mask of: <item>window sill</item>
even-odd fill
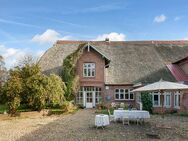
[[[171,108],[171,104],[170,106],[164,106],[164,108]]]
[[[153,105],[154,108],[158,108],[163,106],[157,105]]]
[[[134,99],[114,99],[117,101],[134,101]]]
[[[180,109],[180,107],[173,107],[176,109]]]

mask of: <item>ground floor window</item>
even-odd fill
[[[79,104],[83,104],[83,89],[81,88],[78,93],[76,99],[76,103]]]
[[[116,89],[115,92],[115,100],[134,100],[134,95],[131,91],[130,89]]]
[[[160,93],[158,92],[153,92],[152,95],[153,107],[157,107],[160,106]]]
[[[102,91],[101,87],[95,87],[89,86],[91,87],[86,86],[88,87],[80,87],[80,89],[76,97],[76,103],[78,104],[82,104],[84,107],[86,104],[87,103],[93,103],[93,106],[102,102],[102,94],[101,90]]]
[[[95,94],[95,103],[98,104],[102,102],[101,88],[97,87],[96,87],[95,91],[96,89]]]
[[[180,108],[180,93],[178,92],[177,91],[174,95],[174,107],[176,108]]]
[[[171,93],[169,92],[167,93],[165,93],[164,96],[164,103],[165,101],[164,106],[167,107],[171,107]]]

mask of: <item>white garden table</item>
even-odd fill
[[[122,120],[123,118],[124,117],[128,115],[128,117],[130,120],[133,119],[145,119],[150,118],[150,115],[148,111],[140,110],[114,110],[114,119],[116,120],[120,120],[118,119]]]
[[[102,127],[106,126],[110,124],[109,120],[109,116],[104,114],[98,114],[100,115],[96,115],[95,118],[95,126],[98,127]]]

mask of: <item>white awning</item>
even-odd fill
[[[133,90],[133,92],[138,92],[149,91],[153,91],[168,90],[185,90],[187,89],[188,91],[188,85],[176,83],[174,82],[165,81],[161,80],[160,81],[150,84],[147,85]]]

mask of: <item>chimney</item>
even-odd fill
[[[108,42],[110,41],[109,38],[105,38],[105,41]]]

